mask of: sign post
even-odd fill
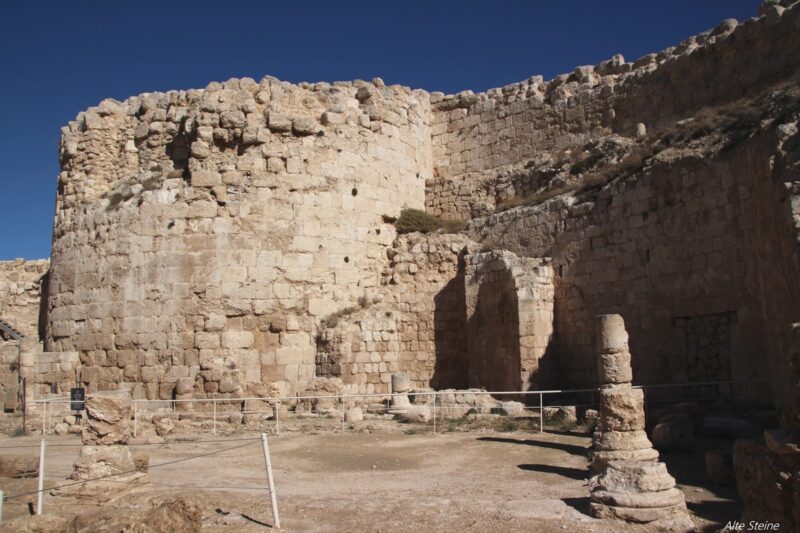
[[[85,408],[85,389],[81,387],[70,388],[70,409],[73,411],[83,411]]]

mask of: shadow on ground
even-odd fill
[[[590,499],[587,497],[582,497],[580,498],[563,498],[562,501],[567,505],[571,507],[581,513],[587,516],[591,517],[590,508]]]
[[[542,440],[532,439],[518,439],[502,437],[480,437],[476,440],[483,441],[525,445],[562,450],[571,454],[584,456],[588,453],[589,448],[582,446],[565,443],[555,442],[550,442]]]
[[[526,471],[554,474],[576,480],[584,480],[588,478],[589,474],[588,470],[544,464],[521,464],[517,467]]]

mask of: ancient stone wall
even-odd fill
[[[433,387],[438,388],[456,387],[465,388],[467,383],[466,324],[463,253],[471,241],[460,234],[438,234],[424,235],[415,233],[401,236],[390,250],[391,263],[384,272],[381,290],[372,292],[356,306],[343,313],[330,315],[317,339],[317,376],[341,377],[347,391],[361,393],[391,392],[389,386],[392,373],[406,372],[415,388]]]
[[[664,160],[637,174],[635,179],[615,183],[602,190],[594,201],[579,202],[572,196],[556,198],[538,206],[515,209],[472,221],[470,234],[488,248],[504,248],[521,255],[552,257],[555,274],[555,324],[562,386],[589,387],[595,378],[591,353],[593,315],[609,312],[624,315],[631,334],[634,370],[640,383],[735,379],[775,379],[776,399],[786,399],[785,360],[780,344],[789,323],[797,321],[797,309],[790,306],[798,295],[797,230],[791,207],[797,203],[778,164],[772,170],[769,163],[776,155],[776,133],[783,130],[773,125],[741,146],[713,155],[696,153]],[[766,400],[773,400],[769,387],[750,387],[749,393]]]
[[[19,367],[20,341],[8,341],[0,343],[0,399],[3,411],[16,409],[18,403],[19,389]]]
[[[169,399],[176,395],[232,394],[262,381],[282,383],[282,393],[303,390],[315,371],[315,336],[321,318],[354,304],[378,283],[396,232],[390,223],[404,207],[423,207],[425,182],[431,171],[428,94],[379,82],[292,85],[267,77],[259,83],[247,79],[211,84],[206,89],[143,95],[121,103],[109,100],[83,113],[63,131],[46,339],[48,351],[80,351],[89,390],[115,388],[122,382],[134,382],[133,397]]]
[[[454,95],[432,93],[433,115],[432,124],[434,172],[428,183],[427,208],[435,214],[464,219],[487,214],[502,200],[527,193],[526,163],[535,157],[568,149],[579,150],[582,144],[613,132],[633,136],[643,124],[643,132],[655,132],[691,115],[703,106],[720,104],[753,94],[765,86],[787,77],[800,66],[800,54],[787,52],[800,49],[800,9],[795,5],[789,10],[777,5],[768,9],[765,15],[737,25],[735,20],[727,20],[716,28],[691,37],[674,47],[642,57],[631,63],[618,56],[594,66],[584,66],[546,82],[539,76],[501,88],[477,94],[467,91]]]
[[[12,261],[0,261],[0,318],[25,336],[39,338],[40,306],[43,284],[46,284],[46,276],[49,266],[49,260],[23,260],[19,259]]]
[[[480,384],[493,388],[594,386],[592,319],[596,314],[621,313],[630,328],[636,375],[643,382],[782,376],[788,323],[797,322],[799,195],[796,175],[797,129],[779,97],[800,65],[800,5],[784,0],[763,8],[764,16],[738,25],[730,21],[667,50],[628,63],[620,56],[545,82],[539,77],[479,94],[444,95],[374,82],[290,84],[272,78],[231,80],[198,90],[146,94],[121,102],[107,100],[81,114],[63,130],[52,261],[45,288],[45,348],[49,354],[79,354],[43,358],[41,372],[62,391],[76,370],[88,390],[130,388],[134,398],[168,399],[247,394],[267,383],[272,395],[325,387],[314,378],[336,378],[348,392],[388,392],[392,373],[407,372],[414,387],[459,388]],[[48,268],[16,263],[0,272],[0,315],[11,309],[28,332],[36,332],[38,305],[34,276]],[[397,235],[393,223],[403,208],[425,208],[432,214],[472,220],[468,235]],[[704,105],[740,107],[737,98],[761,96],[759,115],[725,124],[726,139],[707,139],[720,126],[711,119],[688,132],[678,125],[701,121]],[[500,204],[544,193],[540,205],[501,212]],[[500,359],[509,361],[502,376],[492,376]],[[577,177],[595,179],[575,190]],[[776,384],[781,399],[789,388]]]

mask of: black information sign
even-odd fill
[[[85,388],[71,388],[70,393],[70,409],[73,411],[80,411],[84,410]]]

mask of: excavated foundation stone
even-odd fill
[[[67,496],[96,499],[107,501],[124,492],[134,485],[147,482],[146,467],[141,460],[135,460],[127,445],[130,435],[130,423],[133,412],[130,394],[126,391],[89,394],[86,401],[87,424],[82,435],[83,444],[79,458],[74,465],[74,470],[66,483],[50,492],[56,496]]]

